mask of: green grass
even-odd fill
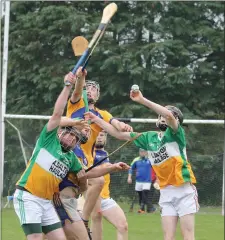
[[[136,213],[126,213],[127,218],[129,226],[129,240],[141,240],[152,239],[159,240],[163,239],[161,227],[160,217],[159,213],[151,214],[139,215],[135,212]],[[196,214],[196,240],[224,240],[224,219],[221,215],[221,208],[202,208],[200,213]],[[2,209],[2,240],[24,240],[25,238],[23,233],[20,227],[18,219],[13,209],[12,208],[8,209]],[[114,227],[108,223],[109,222],[104,221],[104,240],[116,240],[116,233]],[[182,240],[181,235],[179,228],[178,227],[176,240]],[[126,205],[125,212],[128,207]]]

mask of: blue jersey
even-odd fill
[[[95,164],[107,156],[108,154],[105,150],[95,149],[94,152],[94,164]],[[109,162],[109,158],[106,158],[101,164]]]
[[[75,174],[69,172],[59,185],[59,189],[61,192],[64,188],[68,187],[71,187],[78,188],[78,180]],[[75,155],[76,155],[79,160],[81,164],[84,168],[87,168],[88,163],[86,158],[80,146],[81,145],[76,145],[75,149],[73,151]]]
[[[86,143],[81,145],[81,148],[88,161],[88,167],[92,166],[94,160],[93,156],[93,152],[97,136],[102,130],[103,129],[96,124],[91,122],[90,126],[91,130],[91,134],[87,142]],[[67,112],[66,116],[72,118],[84,118],[85,108],[85,103],[83,98],[82,97],[79,101],[73,104],[70,100],[68,100],[67,111]],[[109,123],[111,123],[112,119],[112,115],[106,111],[98,109],[99,108],[94,107],[94,109],[90,110],[93,114],[99,117],[105,121]]]
[[[133,171],[136,170],[136,182],[151,182],[151,175],[152,167],[149,159],[147,158],[143,158],[137,157],[132,161],[130,171],[129,169],[129,174],[132,174]]]
[[[74,153],[80,161],[82,163],[80,164],[87,167],[88,166],[88,162],[86,157],[83,151],[84,150],[82,150],[80,145],[76,145],[75,149],[73,151]]]
[[[109,188],[110,182],[110,174],[106,174],[105,176],[104,174],[104,185],[100,195],[101,197],[101,198],[105,199],[110,198],[110,192]],[[94,149],[94,164],[95,164],[104,158],[107,157],[108,153],[104,150],[98,149]],[[109,163],[109,158],[107,158],[100,164]]]

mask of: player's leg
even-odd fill
[[[104,218],[114,225],[114,226],[117,230],[117,240],[128,240],[128,224],[125,215],[123,211],[120,207],[113,199],[110,198],[105,200],[105,203],[102,204],[102,214]]]
[[[71,220],[67,219],[64,224],[63,227],[65,233],[67,238],[67,240],[89,240],[88,233],[87,235],[87,230],[82,220],[80,215],[77,210],[77,199],[73,198],[69,198],[71,199],[61,199],[65,210],[68,214]]]
[[[45,223],[48,225],[48,230],[44,233],[51,232],[57,232],[56,237],[51,238],[47,237],[50,240],[54,239],[57,240],[67,240],[61,226],[59,219],[55,211],[53,206],[49,200],[42,199],[35,196],[26,191],[16,190],[14,197],[14,207],[17,214],[20,220],[21,225],[26,236],[28,240],[42,240],[43,238],[42,232],[43,230],[42,224]],[[51,216],[51,221],[46,223],[45,218],[46,214]]]
[[[194,240],[195,238],[195,214],[190,214],[180,217],[180,224],[181,230],[183,237],[184,240]]]
[[[28,240],[32,240],[36,239],[38,240],[42,240],[42,229],[41,225],[42,211],[41,207],[35,200],[35,196],[25,191],[19,190],[17,189],[15,192],[13,202],[15,211],[20,221],[21,226]]]
[[[67,240],[89,240],[88,236],[87,231],[81,218],[80,215],[77,210],[77,200],[75,197],[65,198],[62,194],[60,195],[57,193],[55,193],[53,199],[53,203],[60,219],[65,233],[67,238]]]
[[[138,213],[141,213],[145,210],[141,209],[143,208],[143,196],[142,191],[137,191],[139,199],[139,208]]]
[[[149,182],[145,183],[143,185],[143,200],[144,204],[146,207],[146,209],[148,213],[153,212],[154,212],[154,206],[153,206],[149,196],[150,196],[150,190],[152,187],[151,183]]]
[[[42,230],[48,240],[66,240],[66,238],[61,222],[51,201],[49,201],[45,200],[45,204],[43,204],[42,209],[43,209],[42,222]]]
[[[180,218],[180,224],[181,230],[183,237],[184,240],[194,240],[195,238],[195,213],[197,213],[199,209],[198,198],[198,196],[196,188],[194,185],[188,183],[183,185],[180,190],[181,194],[180,200],[176,202],[177,208],[178,213]]]
[[[67,238],[67,240],[89,240],[89,239],[86,228],[82,220],[77,221],[72,222],[74,223],[66,222],[63,228]]]
[[[79,213],[82,218],[82,214],[85,201],[85,197],[84,197],[86,192],[84,192],[77,200],[77,210]]]
[[[137,182],[135,184],[135,190],[138,194],[139,200],[139,207],[140,205],[138,212],[139,213],[145,212],[144,211],[143,209],[142,211],[143,205],[143,197],[142,193],[143,187],[143,183]]]
[[[176,229],[178,220],[178,214],[173,202],[173,200],[176,196],[176,195],[173,190],[172,191],[169,187],[165,187],[165,188],[160,190],[160,197],[159,201],[161,216],[162,228],[163,230],[164,240],[175,240]]]
[[[67,239],[61,225],[61,223],[57,223],[59,224],[54,224],[48,225],[41,229],[45,229],[42,231],[45,231],[46,238],[49,240],[67,240]]]
[[[151,184],[150,182],[145,182],[147,183],[143,183],[142,186],[142,199],[143,197],[142,206],[142,211],[145,211],[145,205],[147,208],[148,199],[150,190]]]
[[[83,219],[86,226],[87,228],[88,226],[88,221],[95,206],[102,189],[104,185],[104,177],[100,177],[98,178],[89,179],[88,182],[88,188],[85,197],[85,201],[82,214],[82,219]],[[99,203],[99,210],[100,208],[100,201]]]
[[[146,208],[145,210],[145,205],[146,207],[147,208],[148,202],[148,198],[150,190],[143,190],[142,193],[142,197],[143,199],[142,204],[142,208],[141,206],[142,211],[148,210]]]
[[[134,193],[130,207],[129,212],[133,212],[134,206],[136,199],[137,194],[136,191]]]
[[[162,219],[164,227],[164,235],[166,240],[175,239],[175,232],[174,225],[170,225],[173,221],[175,225],[175,220],[172,220],[172,216],[176,214],[176,215],[180,217],[181,221],[181,230],[185,240],[194,240],[194,215],[199,209],[198,198],[196,188],[191,183],[186,183],[178,187],[169,186],[161,190],[160,191],[160,200],[159,204],[162,209]],[[172,230],[174,230],[174,235],[172,231]]]
[[[176,229],[178,220],[178,216],[162,216],[161,222],[162,220],[162,226],[163,230],[164,240],[175,240]]]
[[[156,209],[153,204],[153,200],[155,191],[155,189],[153,185],[153,182],[151,185],[149,194],[147,202],[147,212],[150,213],[155,212],[156,210]]]
[[[103,238],[102,234],[103,232],[102,218],[101,209],[101,198],[98,199],[93,211],[92,210],[91,219],[91,228],[92,236],[92,240],[102,240]]]

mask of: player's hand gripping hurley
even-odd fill
[[[75,56],[80,56],[81,52],[83,54],[82,55],[72,71],[75,74],[78,68],[83,65],[82,71],[85,68],[95,48],[104,34],[106,28],[110,20],[116,12],[117,10],[117,6],[115,3],[111,3],[104,8],[102,18],[97,30],[96,31],[92,38],[91,42],[88,45],[88,41],[85,38],[80,36],[73,39],[72,44],[72,46]],[[83,97],[85,104],[85,112],[89,112],[87,97],[86,86],[84,86],[83,91]]]

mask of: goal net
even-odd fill
[[[201,211],[206,212],[214,212],[221,214],[222,206],[223,166],[224,130],[224,124],[189,124],[184,126],[187,140],[187,154],[197,179],[197,186]],[[12,195],[15,189],[15,184],[18,179],[25,168],[25,163],[31,155],[38,137],[42,129],[47,122],[47,117],[44,119],[14,119],[6,118],[5,123],[6,135],[5,146],[4,177],[4,188],[3,195],[5,200],[7,195]],[[125,211],[129,211],[131,204],[134,203],[134,212],[138,207],[138,198],[134,190],[135,178],[133,175],[133,183],[129,185],[127,182],[128,172],[111,173],[111,181],[110,188],[112,198],[119,202]],[[132,143],[113,154],[110,158],[110,162],[115,162],[122,161],[131,164],[132,160],[138,156],[138,148]],[[135,131],[140,132],[151,130],[156,130],[155,123],[131,123]],[[110,153],[122,144],[122,142],[108,135],[106,150]],[[159,197],[159,190],[154,190],[152,201],[156,208]]]

